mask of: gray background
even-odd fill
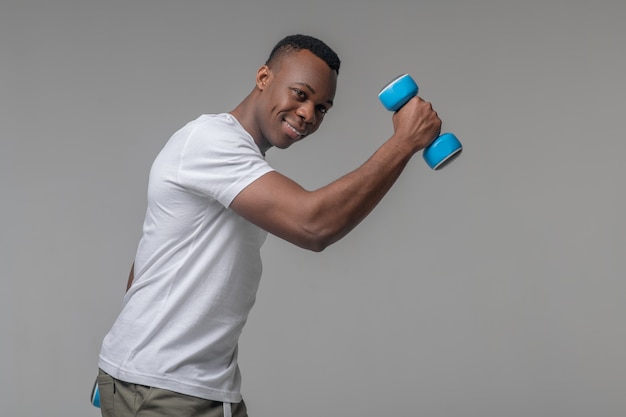
[[[263,250],[265,271],[257,303],[241,341],[242,388],[252,416],[621,416],[626,415],[626,316],[624,264],[626,245],[624,152],[626,1],[560,1],[340,1],[336,0],[202,1],[48,1],[2,0],[0,11],[0,163],[3,199],[0,256],[0,403],[5,416],[96,416],[99,412],[88,404],[100,342],[120,308],[126,278],[140,235],[148,170],[153,159],[172,132],[201,113],[231,110],[253,87],[254,75],[276,40],[301,31],[329,42],[343,60],[335,106],[317,135],[287,151],[271,150],[267,157],[276,168],[312,190],[359,166],[392,132],[390,116],[377,101],[378,89],[399,73],[410,72],[444,120],[444,131],[455,131],[466,147],[463,156],[443,172],[431,172],[418,155],[380,206],[350,235],[321,254],[308,253],[270,236]]]

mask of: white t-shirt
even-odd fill
[[[272,170],[252,138],[231,114],[203,115],[188,124],[173,135],[154,161],[149,178],[147,210],[142,235],[136,255],[133,284],[125,296],[122,311],[104,340],[99,359],[99,366],[112,376],[123,381],[166,389],[185,394],[222,402],[236,403],[241,401],[240,387],[241,379],[237,362],[238,338],[255,300],[261,274],[260,249],[268,234],[228,208],[233,199],[249,184]]]

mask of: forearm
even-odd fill
[[[395,135],[386,142],[360,167],[326,186],[314,191],[307,191],[288,178],[276,172],[269,173],[252,183],[235,198],[230,207],[245,218],[271,233],[301,247],[315,251],[320,251],[343,237],[364,219],[380,201],[397,179],[415,151]]]
[[[364,219],[382,199],[396,181],[413,155],[426,146],[440,133],[441,121],[428,102],[416,97],[393,115],[394,135],[381,146],[361,167],[314,193],[319,212],[313,217],[308,219],[309,223],[315,225],[315,234],[320,240],[320,247],[325,247],[342,238]]]
[[[392,137],[380,148],[360,167],[326,186],[311,193],[310,198],[310,210],[305,223],[306,227],[315,238],[322,249],[327,246],[341,239],[358,225],[377,206],[399,177],[414,153],[413,149],[408,148],[403,142]]]

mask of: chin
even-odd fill
[[[278,149],[287,149],[294,143],[285,143],[281,142],[274,145],[274,147]]]
[[[274,147],[278,149],[286,149],[288,148],[296,142],[290,138],[280,138],[271,141],[271,145]]]

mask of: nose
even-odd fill
[[[296,113],[305,123],[310,124],[315,124],[316,120],[315,113],[315,109],[312,103],[302,103],[302,105],[298,107]]]

